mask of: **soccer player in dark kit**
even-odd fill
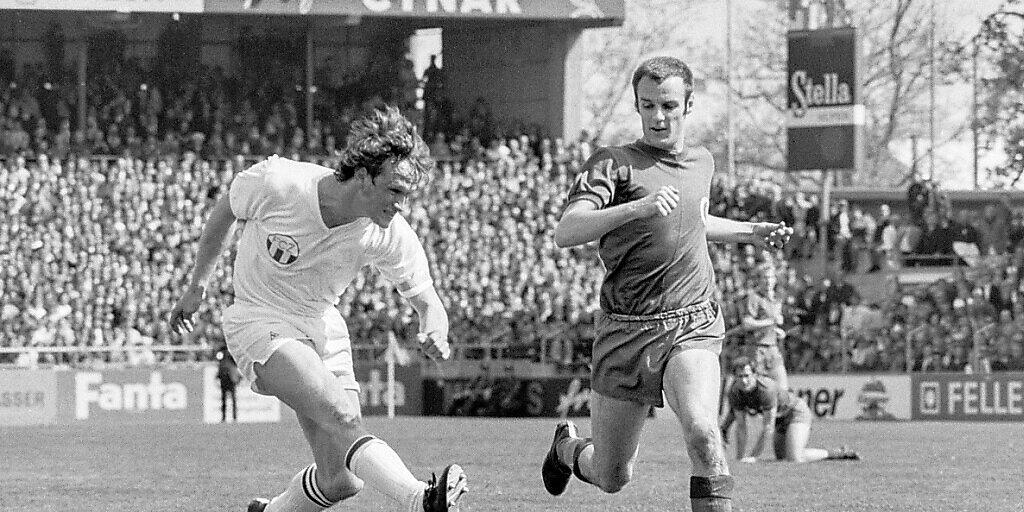
[[[860,460],[856,452],[843,448],[832,450],[807,447],[812,419],[812,414],[808,406],[790,390],[781,388],[773,379],[756,373],[754,361],[746,357],[739,357],[732,363],[734,381],[728,392],[730,409],[721,423],[722,435],[725,440],[730,427],[738,418],[737,439],[737,458],[743,463],[755,463],[771,438],[776,460],[801,463],[825,460]],[[752,450],[747,455],[747,417],[761,415],[762,424]]]
[[[644,135],[637,141],[623,146],[599,148],[587,162],[569,191],[567,205],[554,234],[559,247],[570,247],[600,240],[599,253],[606,271],[601,291],[592,361],[592,438],[579,438],[575,425],[567,421],[559,424],[541,470],[546,490],[555,496],[563,493],[572,475],[611,494],[628,484],[638,452],[639,437],[650,406],[663,407],[663,395],[680,421],[693,470],[689,488],[693,511],[730,511],[733,485],[722,446],[717,415],[720,393],[719,359],[725,330],[720,306],[714,302],[715,282],[707,242],[755,243],[764,246],[782,246],[793,231],[783,224],[738,222],[709,215],[710,184],[714,168],[713,158],[706,148],[687,146],[683,126],[693,107],[693,76],[686,64],[673,57],[656,57],[641,63],[631,78]]]
[[[788,389],[788,375],[779,347],[779,343],[784,335],[782,313],[782,304],[774,295],[775,283],[771,270],[762,269],[754,281],[754,288],[745,296],[742,324],[747,330],[748,348],[754,363],[756,372],[772,379],[783,390]]]

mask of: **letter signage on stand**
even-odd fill
[[[787,171],[857,169],[861,160],[862,148],[862,127],[864,123],[865,111],[859,96],[857,38],[855,28],[843,28],[788,32],[787,129]]]
[[[0,426],[27,425],[38,425],[54,423],[58,403],[56,378],[54,372],[50,370],[0,370]]]
[[[527,417],[588,416],[590,394],[589,379],[565,377],[526,379],[501,377],[490,380],[453,379],[441,381],[423,380],[424,415],[472,416]]]
[[[360,387],[360,400],[362,408],[362,415],[387,415],[387,387],[386,370],[384,364],[368,364],[360,363],[355,365],[355,375]],[[395,366],[395,410],[397,415],[421,415],[423,411],[423,399],[420,368],[417,364],[410,366]]]
[[[200,372],[195,369],[125,369],[120,370],[86,371],[69,372],[70,382],[60,387],[71,399],[71,421],[136,422],[202,422],[203,387]]]
[[[847,374],[843,375],[825,374],[794,374],[789,376],[789,386],[798,396],[806,402],[816,419],[855,420],[866,421],[906,420],[911,418],[910,390],[910,377],[906,375],[895,375]]]
[[[204,0],[0,0],[0,9],[9,9],[65,11],[95,11],[130,12],[201,13],[204,8]]]
[[[1019,421],[1024,420],[1024,373],[1002,373],[985,375],[969,374],[914,374],[912,392],[913,418],[921,420]]]
[[[330,0],[206,0],[205,11],[211,13],[372,16],[431,18],[441,17],[452,18],[462,18],[562,20],[585,20],[601,22],[622,21],[625,14],[625,2],[621,0],[354,0],[350,1]]]
[[[281,418],[281,401],[274,397],[258,394],[252,390],[250,381],[241,380],[236,387],[235,392],[237,404],[237,423],[278,422]],[[203,368],[204,405],[203,412],[204,423],[218,423],[222,421],[221,404],[222,397],[220,384],[217,378],[217,365],[208,365]],[[229,401],[226,415],[228,422],[233,421]]]

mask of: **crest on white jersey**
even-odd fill
[[[295,239],[287,235],[274,233],[269,235],[266,240],[266,247],[271,258],[278,263],[284,265],[289,265],[295,262],[299,256],[299,246]]]

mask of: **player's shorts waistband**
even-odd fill
[[[712,300],[706,300],[679,309],[667,311],[646,315],[630,315],[608,312],[602,312],[606,317],[612,320],[626,322],[645,322],[678,319],[699,314],[715,315],[716,303]]]

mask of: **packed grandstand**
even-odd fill
[[[401,65],[393,76],[374,78],[392,86],[362,90],[357,83],[316,106],[312,124],[302,121],[301,96],[285,76],[252,83],[211,68],[187,76],[147,69],[130,59],[91,77],[84,129],[72,129],[76,108],[71,79],[52,80],[43,66],[0,69],[11,85],[0,90],[0,239],[6,261],[0,268],[0,344],[7,350],[0,363],[23,365],[60,364],[83,367],[113,363],[208,359],[223,342],[216,313],[230,298],[231,258],[224,258],[196,332],[186,341],[170,334],[164,319],[186,277],[208,210],[236,172],[272,153],[331,165],[351,119],[383,102],[398,104],[422,123],[438,168],[417,196],[408,218],[421,237],[452,321],[451,335],[462,357],[498,356],[552,362],[571,373],[586,370],[601,272],[594,247],[559,250],[550,236],[563,204],[565,190],[596,144],[584,134],[572,141],[545,137],[539,128],[523,126],[515,133],[499,133],[485,101],[476,102],[465,119],[453,120],[449,102]],[[980,212],[954,211],[940,191],[924,187],[911,192],[910,207],[895,213],[886,206],[871,212],[842,201],[832,205],[824,237],[817,236],[821,211],[816,194],[794,191],[772,177],[722,175],[713,183],[712,213],[737,219],[782,219],[797,230],[784,254],[769,254],[744,245],[710,247],[727,322],[738,326],[742,300],[752,280],[769,273],[784,304],[785,362],[792,372],[853,371],[1024,370],[1024,248],[1024,221],[997,203]],[[389,331],[407,340],[415,336],[412,310],[376,275],[366,272],[339,304],[357,346],[384,347]],[[952,267],[950,277],[908,290],[895,275],[920,254]],[[867,273],[889,282],[884,294],[864,298],[850,281]],[[823,242],[835,266],[825,279],[807,269]],[[954,242],[971,243],[984,258],[968,266],[954,251]],[[106,347],[112,350],[40,351],[41,347]],[[180,344],[186,350],[147,352],[152,345]],[[417,110],[415,88],[422,85],[426,102]],[[732,347],[742,342],[741,334],[729,338]]]

